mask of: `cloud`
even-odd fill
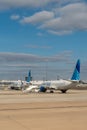
[[[19,8],[24,7],[40,7],[38,6],[42,5],[46,4],[49,0],[45,0],[45,2],[41,2],[41,0],[34,0],[36,1],[32,0],[0,0],[0,8],[3,9],[7,9],[21,7]],[[44,4],[42,4],[42,3],[43,3]]]
[[[53,12],[45,11],[40,11],[42,12],[38,12],[33,15],[29,17],[25,17],[19,22],[24,23],[30,23],[35,24],[42,23],[53,18],[54,17],[54,13]]]
[[[34,78],[35,79],[41,79],[42,81],[43,77],[46,77],[46,66],[48,65],[49,67],[47,71],[48,72],[49,70],[48,77],[51,79],[56,78],[57,74],[57,72],[61,70],[61,69],[59,69],[58,70],[58,65],[63,62],[66,63],[70,60],[71,55],[71,51],[65,51],[63,52],[62,52],[57,55],[53,56],[49,56],[45,57],[36,55],[29,54],[17,53],[10,53],[12,52],[6,53],[7,52],[3,53],[0,53],[0,79],[8,79],[12,80],[23,79],[24,81],[24,77],[27,76],[29,70],[31,69],[32,71],[32,75]],[[51,65],[50,63],[51,61]],[[63,69],[62,67],[62,71]]]
[[[22,54],[18,53],[0,53],[0,62],[2,63],[6,63],[11,62],[9,63],[13,62],[14,64],[14,62],[18,63],[25,62],[33,62],[34,60],[34,62],[38,61],[39,63],[40,57],[32,54],[24,54],[20,53]]]
[[[40,8],[44,6],[50,5],[54,6],[58,4],[58,5],[66,3],[70,3],[78,1],[82,1],[80,0],[71,0],[73,1],[69,0],[44,0],[42,3],[42,0],[0,0],[0,8],[1,10],[15,8],[28,7],[32,8],[33,7],[40,7]]]
[[[56,35],[61,35],[59,36],[70,34],[72,33],[72,30],[68,31],[70,30],[67,31],[63,30],[65,31],[60,31],[48,30],[49,33]]]
[[[35,8],[36,7],[38,8],[38,12],[35,12],[33,15],[29,16],[23,16],[21,20],[19,20],[20,23],[25,24],[33,24],[35,25],[37,29],[42,29],[52,34],[57,35],[61,35],[70,34],[74,32],[74,31],[83,30],[87,30],[87,16],[86,18],[87,10],[87,4],[85,0],[51,0],[44,0],[43,2],[40,0],[0,0],[0,9],[12,9],[23,8],[27,9],[25,8],[30,9],[30,8],[34,9],[33,11],[35,11]],[[11,18],[13,20],[17,20],[21,17],[18,15],[12,15]]]
[[[62,52],[61,52],[57,54],[58,55],[44,57],[36,55],[29,54],[17,53],[0,53],[0,79],[8,79],[12,80],[23,79],[24,81],[25,76],[27,76],[29,70],[31,69],[32,75],[34,79],[41,79],[41,80],[46,78],[46,72],[47,74],[47,79],[56,79],[58,76],[64,78],[70,78],[72,74],[73,70],[75,66],[76,61],[72,60],[72,51],[67,50]],[[87,61],[83,62],[82,60],[81,62],[81,76],[84,80],[87,76],[87,72],[86,74],[87,68]]]
[[[20,20],[20,23],[25,24],[32,24],[36,25],[37,29],[42,29],[52,34],[57,35],[64,35],[74,33],[72,32],[81,30],[86,31],[87,29],[87,16],[86,18],[87,12],[87,5],[84,1],[84,3],[78,2],[77,4],[76,1],[72,1],[76,3],[69,3],[71,2],[67,0],[63,1],[66,2],[70,2],[66,4],[62,6],[58,6],[60,7],[50,9],[49,11],[45,10],[37,12],[34,14],[30,16],[24,17]]]
[[[39,62],[43,62],[47,61],[51,62],[60,61],[65,61],[66,60],[67,61],[69,57],[70,55],[71,57],[70,51],[66,51],[66,53],[64,50],[64,54],[62,53],[58,54],[57,56],[45,57],[40,56],[36,55],[29,54],[17,53],[3,53],[5,52],[1,53],[0,54],[0,63],[1,65],[6,63],[6,64],[10,63],[8,64],[13,63],[14,65],[14,63],[18,64],[21,63],[19,64],[24,63],[33,63],[37,62],[35,63]],[[67,56],[68,53],[68,58]]]
[[[56,17],[50,20],[43,23],[39,28],[41,29],[45,29],[54,34],[58,34],[59,35],[71,33],[74,31],[82,30],[84,30],[82,31],[87,30],[87,16],[86,18],[87,12],[87,4],[83,3],[77,3],[73,4],[70,4],[60,8],[54,10]]]
[[[12,15],[11,14],[10,19],[15,20],[21,19],[20,18],[20,16],[18,15]]]

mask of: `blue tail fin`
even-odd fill
[[[28,82],[32,81],[31,80],[31,69],[28,74],[27,81]]]
[[[71,80],[80,80],[80,60],[78,59],[73,73]]]

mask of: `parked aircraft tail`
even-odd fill
[[[71,80],[80,80],[80,60],[78,59],[74,70],[73,74],[71,78]]]
[[[29,70],[28,77],[27,78],[27,82],[30,82],[32,77],[31,76],[31,70]]]

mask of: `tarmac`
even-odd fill
[[[61,94],[61,92],[51,93],[31,93],[25,94],[20,91],[10,91],[12,90],[6,91],[2,91],[1,89],[0,94],[0,129],[3,130],[87,130],[87,90],[68,90],[66,94]]]

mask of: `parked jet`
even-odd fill
[[[26,81],[19,80],[15,81],[10,81],[10,83],[9,88],[12,89],[16,90],[20,90],[25,88],[25,86],[29,85],[32,77],[31,76],[31,70],[29,70],[28,76],[25,78],[27,78]]]
[[[62,79],[50,81],[42,81],[40,82],[42,83],[38,82],[40,84],[33,84],[35,82],[31,82],[32,84],[33,85],[31,85],[25,90],[23,91],[26,92],[31,92],[33,89],[38,92],[47,92],[45,91],[50,90],[50,92],[53,92],[53,90],[59,90],[63,93],[66,93],[67,90],[73,88],[73,85],[75,87],[78,83],[79,85],[80,75],[80,60],[78,59],[74,70],[73,74],[71,78],[71,80],[66,80]]]
[[[21,90],[23,86],[23,82],[20,80],[16,81],[11,82],[9,86],[8,85],[8,89]]]
[[[31,76],[31,72],[30,69],[28,73],[27,80],[26,81],[20,80],[1,80],[0,82],[0,86],[1,88],[8,87],[8,89],[20,90],[26,86],[29,85],[30,82],[32,78]]]

